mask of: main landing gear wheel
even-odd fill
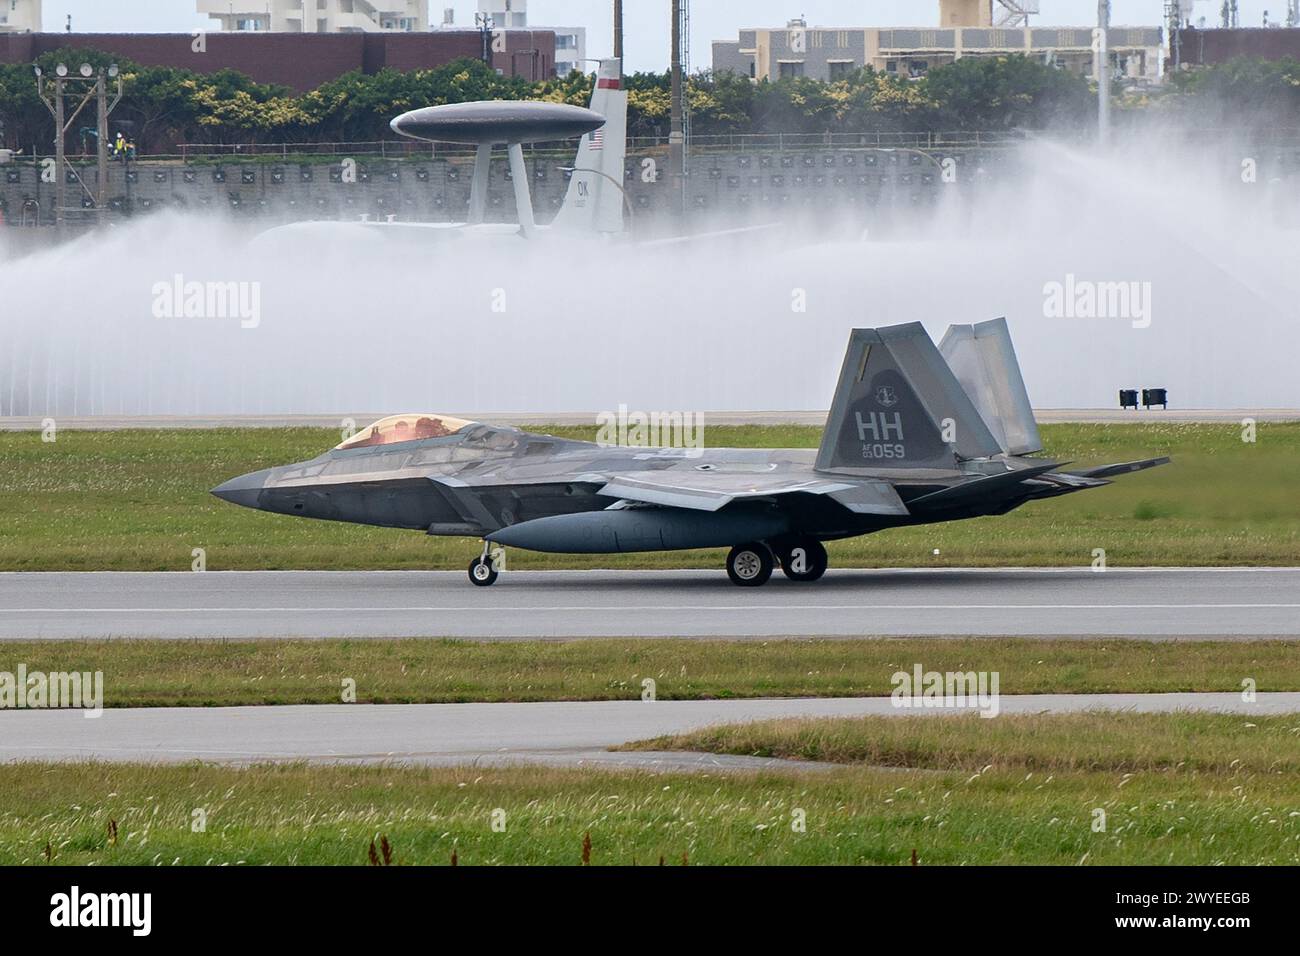
[[[828,556],[825,548],[821,542],[812,538],[800,538],[782,547],[778,552],[782,571],[790,580],[798,582],[812,582],[818,580],[828,568]]]
[[[484,587],[492,585],[497,580],[499,573],[493,566],[493,560],[489,557],[478,557],[471,562],[468,569],[469,577],[472,583],[477,586]]]
[[[765,584],[771,576],[774,566],[774,557],[768,546],[760,542],[752,542],[734,547],[728,555],[726,565],[728,575],[733,584],[740,586],[755,587]]]

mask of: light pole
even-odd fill
[[[623,57],[623,38],[624,34],[623,13],[623,0],[614,0],[614,9],[613,13],[614,21],[614,57],[621,61]]]
[[[1103,146],[1108,144],[1110,136],[1110,71],[1108,41],[1108,31],[1110,20],[1110,0],[1098,0],[1097,60],[1097,71],[1099,106],[1099,143]]]
[[[495,27],[495,20],[490,14],[478,11],[475,15],[475,22],[481,33],[481,57],[483,62],[491,66],[493,62],[492,47],[492,34]]]
[[[46,79],[40,66],[34,68],[40,98],[54,118],[56,127],[55,150],[55,189],[56,193],[55,214],[56,228],[65,226],[67,207],[67,175],[66,136],[78,117],[93,98],[97,104],[97,187],[94,197],[97,217],[101,225],[106,221],[107,178],[108,174],[107,145],[109,117],[123,96],[123,81],[117,64],[97,70],[87,63],[82,63],[77,76],[70,76],[67,65],[58,63],[52,83],[52,94],[47,96]],[[69,118],[65,101],[69,84],[83,84],[80,101]],[[108,101],[108,79],[117,81],[113,102]],[[78,181],[88,194],[84,181],[77,176]]]
[[[682,66],[683,22],[683,5],[686,0],[671,0],[671,51],[669,160],[671,183],[675,196],[678,213],[685,212],[686,182],[685,129],[683,115],[684,106],[683,89],[684,79]]]

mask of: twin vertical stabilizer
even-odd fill
[[[1001,449],[920,322],[875,329],[854,329],[817,459],[817,470],[848,473],[920,468],[954,470],[962,459],[991,457]]]
[[[997,440],[1003,452],[1013,455],[1024,455],[1043,450],[1026,387],[1021,373],[1005,317],[972,325],[953,325],[948,328],[939,346],[940,352]]]
[[[957,469],[962,461],[992,458],[1000,454],[1021,455],[1042,450],[1036,425],[1004,318],[971,326],[951,326],[938,349],[920,323],[853,330],[816,463],[817,470],[848,474],[877,472],[883,469]]]

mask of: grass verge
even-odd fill
[[[484,642],[441,640],[200,641],[172,640],[0,642],[0,670],[15,674],[20,663],[30,672],[103,672],[107,707],[212,706],[339,703],[344,679],[354,680],[358,702],[383,703],[637,699],[650,678],[660,699],[889,695],[892,675],[920,663],[932,671],[999,671],[1001,694],[1209,691],[1240,691],[1243,679],[1252,678],[1260,691],[1300,690],[1300,658],[1295,644],[1277,640],[1160,642],[1126,640],[922,639],[723,641],[664,639],[607,639],[560,642]]]
[[[0,765],[0,864],[365,864],[371,843],[390,847],[393,864],[484,864],[579,864],[588,833],[591,864],[817,864],[906,864],[914,849],[921,864],[1300,864],[1300,785],[1295,756],[1299,718],[1189,717],[1185,715],[1088,715],[1086,721],[1074,717],[883,719],[825,733],[836,744],[817,751],[855,760],[875,759],[870,736],[893,741],[889,755],[915,769],[895,770],[859,765],[823,772],[664,774],[524,768],[343,767],[301,764],[250,767],[40,764]],[[736,747],[783,749],[806,729],[762,725],[735,732]],[[701,735],[689,741],[694,747],[720,743]]]
[[[1260,717],[1186,712],[1169,714],[1092,712],[1055,715],[1003,715],[991,720],[969,715],[786,719],[722,726],[624,745],[623,750],[676,750],[772,757],[925,770],[985,772],[990,769],[1056,773],[1086,772],[1226,775],[1251,774],[1288,776],[1300,796],[1300,714]]]
[[[42,442],[40,433],[0,433],[0,491],[6,515],[0,526],[0,570],[189,570],[195,548],[205,548],[209,569],[277,569],[464,568],[478,549],[477,542],[257,513],[219,501],[207,493],[221,481],[252,470],[311,458],[338,442],[337,431],[299,428],[92,432],[59,432],[57,442]],[[1300,423],[1261,424],[1256,443],[1244,443],[1236,424],[1048,425],[1041,428],[1048,454],[1084,465],[1172,454],[1174,465],[1120,479],[1110,487],[1028,505],[1008,515],[925,527],[897,529],[832,545],[833,566],[917,566],[1087,565],[1095,548],[1105,548],[1110,565],[1300,565],[1300,498],[1293,493],[1295,462],[1300,455]],[[721,551],[583,557],[511,552],[511,568],[722,567]],[[713,447],[816,447],[822,430],[810,427],[709,427],[706,441]],[[595,426],[534,429],[577,438],[595,438]]]

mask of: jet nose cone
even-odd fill
[[[271,472],[271,468],[236,477],[211,490],[213,495],[226,501],[248,508],[257,508],[260,495]]]

